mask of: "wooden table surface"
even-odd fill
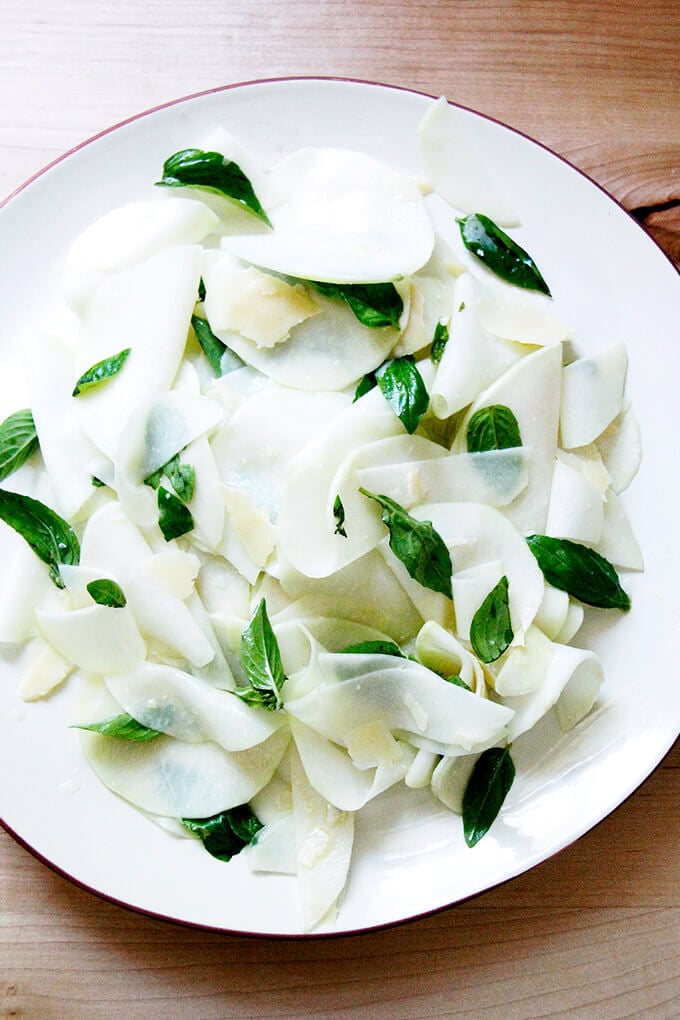
[[[220,936],[152,920],[102,901],[48,870],[0,829],[0,1015],[39,1018],[122,1017],[499,1017],[668,1018],[680,1016],[680,846],[678,820],[680,750],[677,746],[635,795],[577,843],[520,878],[469,902],[389,931],[333,940],[293,942]],[[151,0],[3,0],[0,10],[0,198],[71,146],[131,114],[183,95],[227,83],[288,75],[325,75],[382,81],[441,95],[509,123],[558,151],[594,178],[644,223],[677,264],[680,260],[680,5],[669,0],[287,0],[174,3]]]

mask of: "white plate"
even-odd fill
[[[592,614],[587,633],[578,635],[602,656],[607,679],[596,709],[575,731],[561,737],[548,721],[513,746],[518,775],[499,821],[473,851],[464,846],[460,821],[422,793],[390,791],[361,814],[349,883],[333,931],[348,932],[394,923],[455,903],[523,872],[578,838],[622,802],[658,764],[680,730],[677,579],[680,573],[676,412],[680,374],[680,280],[670,262],[631,218],[598,187],[558,157],[514,131],[470,112],[469,128],[521,216],[522,228],[514,234],[528,246],[556,294],[556,310],[571,323],[578,350],[590,352],[624,340],[630,355],[629,392],[642,426],[645,454],[642,469],[624,499],[646,559],[646,573],[625,579],[634,604],[629,615]],[[47,297],[68,240],[97,215],[130,198],[158,178],[163,159],[180,148],[198,145],[211,128],[221,123],[267,162],[307,144],[358,148],[414,172],[419,168],[415,129],[431,98],[409,91],[355,82],[287,79],[228,88],[186,99],[140,116],[88,142],[43,172],[0,210],[0,308],[3,340],[19,329]],[[0,814],[6,827],[43,860],[88,889],[136,909],[182,922],[225,931],[282,935],[299,933],[293,878],[251,876],[240,857],[225,865],[204,854],[197,869],[194,843],[172,839],[102,787],[85,765],[69,721],[69,686],[44,703],[19,703],[11,661],[0,663]]]

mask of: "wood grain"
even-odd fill
[[[53,873],[0,830],[0,1016],[33,1018],[240,1017],[498,1018],[674,1018],[680,1015],[680,842],[678,838],[680,750],[678,744],[640,790],[584,838],[527,874],[465,904],[391,930],[332,940],[282,941],[221,936],[148,919],[101,900]],[[553,148],[591,176],[640,219],[659,244],[680,264],[680,5],[664,0],[409,0],[271,0],[267,5],[246,0],[195,0],[175,5],[155,0],[119,0],[114,5],[77,0],[4,0],[0,7],[0,198],[66,150],[120,120],[179,96],[237,81],[297,74],[352,77],[400,85],[447,97],[511,125]]]

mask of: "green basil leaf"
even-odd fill
[[[461,677],[457,675],[452,675],[445,678],[447,682],[451,683],[456,686],[458,686],[472,693],[472,688]]]
[[[282,704],[280,693],[286,678],[282,665],[279,645],[268,617],[265,598],[262,598],[241,638],[241,661],[250,685],[246,688],[236,689],[235,693],[249,704],[259,704],[270,710],[278,710]]]
[[[95,364],[84,373],[78,380],[72,393],[74,397],[100,385],[119,373],[131,352],[131,348],[126,348],[118,353]]]
[[[189,509],[177,496],[160,484],[158,490],[157,501],[159,512],[159,526],[166,541],[170,541],[193,530],[194,524],[193,517]]]
[[[498,276],[507,281],[525,289],[536,290],[550,296],[550,290],[530,255],[488,217],[480,213],[474,213],[458,220],[462,238],[466,248]]]
[[[264,827],[248,805],[241,805],[224,811],[210,817],[194,819],[183,818],[182,822],[186,828],[201,840],[206,850],[217,859],[227,862],[247,846],[255,842],[259,831]]]
[[[382,519],[390,531],[389,545],[397,557],[405,566],[410,576],[423,586],[452,598],[452,563],[448,548],[430,522],[417,520],[395,501],[385,495],[375,494],[361,487],[360,492],[380,505],[382,509]]]
[[[431,343],[430,356],[434,364],[438,364],[441,360],[445,347],[449,340],[449,330],[447,325],[439,321],[436,326],[433,338]]]
[[[89,582],[86,587],[89,594],[97,604],[113,608],[122,608],[126,606],[126,598],[123,591],[117,583],[111,579],[101,578]]]
[[[71,526],[50,508],[36,499],[0,488],[0,518],[21,535],[41,560],[48,566],[51,579],[58,588],[65,588],[59,572],[59,564],[78,565],[80,556],[80,548],[78,540]]]
[[[155,183],[159,186],[172,187],[197,187],[209,192],[221,195],[241,208],[251,213],[267,225],[272,226],[261,204],[248,177],[234,161],[226,159],[221,153],[196,149],[186,149],[173,154],[164,162],[162,179]]]
[[[473,453],[512,448],[522,446],[521,434],[517,420],[511,409],[504,405],[497,404],[481,408],[472,415],[468,424],[466,439],[468,452]]]
[[[429,396],[423,380],[412,356],[408,355],[388,361],[377,370],[375,374],[382,393],[409,434],[413,434],[429,406]]]
[[[630,598],[622,587],[616,570],[608,560],[591,548],[573,541],[541,535],[531,535],[526,540],[547,582],[584,603],[595,607],[628,610],[631,604]]]
[[[510,747],[503,748],[491,748],[483,752],[476,762],[465,789],[463,797],[462,814],[465,840],[469,848],[473,847],[488,831],[498,815],[515,778],[515,767],[510,754]]]
[[[24,464],[39,447],[39,443],[32,412],[28,409],[23,409],[9,415],[0,425],[0,481],[2,481]]]
[[[229,355],[229,360],[234,362],[233,368],[242,367],[245,363],[225,344],[213,333],[207,320],[196,315],[192,315],[191,324],[197,339],[216,377],[220,377],[225,374],[225,355]]]
[[[388,640],[368,640],[345,647],[341,651],[342,654],[363,654],[390,655],[402,658],[406,658],[397,644]]]
[[[199,279],[197,294],[198,302],[204,302],[206,295],[206,288],[204,280],[202,276]]]
[[[91,483],[93,487],[106,487],[106,483],[97,477],[93,475],[91,478]]]
[[[193,497],[195,489],[195,480],[196,474],[195,469],[192,465],[180,463],[179,454],[177,454],[165,465],[163,466],[162,470],[170,483],[179,499],[185,504],[190,502]]]
[[[512,642],[514,635],[510,619],[507,576],[503,576],[498,583],[486,597],[474,615],[470,627],[470,641],[477,657],[484,663],[489,663],[498,659]]]
[[[357,284],[340,284],[309,281],[320,293],[327,297],[342,299],[348,304],[357,319],[364,325],[370,328],[398,327],[403,310],[403,302],[393,283]]]
[[[352,402],[355,402],[364,395],[372,390],[377,384],[376,373],[372,372],[364,375],[357,385]]]
[[[336,525],[334,533],[346,538],[347,538],[347,533],[344,526],[345,522],[345,510],[341,499],[338,494],[335,498],[333,506],[333,513]]]
[[[97,733],[101,735],[137,742],[147,742],[153,740],[162,735],[161,732],[143,725],[127,713],[122,714],[91,724],[83,724],[72,727]]]

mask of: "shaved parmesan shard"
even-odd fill
[[[427,262],[434,244],[433,228],[420,191],[415,181],[362,153],[336,148],[306,148],[292,153],[270,169],[267,184],[267,212],[273,228],[269,233],[232,235],[223,239],[223,245],[236,255],[257,266],[299,278],[340,283],[374,283],[390,281],[413,273]]]
[[[129,607],[117,608],[94,604],[86,608],[60,612],[36,610],[36,619],[42,635],[63,658],[86,671],[100,674],[124,672],[136,666],[145,659],[146,648]]]
[[[124,710],[144,725],[190,743],[212,741],[229,751],[242,751],[261,743],[284,724],[281,714],[250,706],[228,691],[219,690],[181,670],[161,664],[145,662],[133,670],[106,679],[107,687]]]
[[[370,724],[370,733],[365,729],[360,733],[360,726],[353,734],[347,750],[330,741],[296,719],[291,719],[291,729],[306,776],[313,789],[339,810],[348,811],[358,810],[385,790],[403,779],[413,759],[413,751],[402,742],[397,742],[381,723]]]
[[[562,445],[567,449],[584,446],[596,440],[621,412],[628,360],[625,346],[618,344],[591,357],[577,359],[563,369],[560,426]]]
[[[144,261],[106,277],[90,301],[84,315],[80,342],[76,354],[79,373],[128,347],[132,352],[117,375],[75,398],[82,426],[98,448],[113,461],[116,457],[119,440],[129,412],[154,394],[169,388],[178,370],[185,346],[192,312],[195,304],[200,272],[201,249],[197,245],[166,249]]]
[[[67,299],[76,310],[82,311],[92,291],[101,281],[105,273],[117,271],[146,259],[169,247],[198,244],[218,226],[219,218],[201,202],[173,196],[158,196],[154,199],[131,202],[112,210],[88,226],[74,241],[67,255],[64,268],[64,289]]]
[[[248,750],[229,752],[211,742],[187,743],[165,736],[144,743],[121,740],[83,731],[81,738],[86,756],[101,781],[115,793],[146,811],[176,818],[203,818],[248,802],[270,779],[281,760],[289,742],[289,733],[284,729],[279,729],[263,742]]]
[[[298,756],[291,755],[291,768],[298,882],[301,922],[304,932],[313,929],[329,915],[333,913],[346,882],[350,864],[354,835],[354,815],[350,812],[340,811],[324,799],[309,783]]]
[[[19,697],[25,701],[33,701],[44,697],[50,693],[73,672],[74,664],[63,657],[49,644],[42,637],[36,637],[29,642],[21,661],[21,677],[19,687]]]
[[[292,328],[321,310],[320,305],[302,284],[291,284],[281,278],[244,264],[227,252],[223,252],[206,263],[204,278],[206,288],[205,311],[214,332],[233,331],[251,340],[260,348],[268,348],[287,339]]]
[[[502,226],[515,226],[520,222],[515,211],[490,171],[488,160],[475,145],[467,129],[467,121],[472,115],[463,109],[450,105],[443,96],[429,107],[420,125],[418,133],[423,162],[428,181],[432,188],[457,210],[465,213],[482,212]]]

